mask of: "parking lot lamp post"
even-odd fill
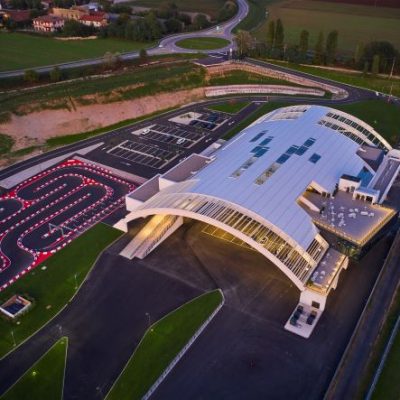
[[[16,347],[16,343],[14,335],[14,331],[12,330],[11,329],[11,334],[13,341],[13,347]]]
[[[75,272],[74,276],[75,280],[75,291],[78,287],[77,280],[77,275]]]

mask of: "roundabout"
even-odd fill
[[[186,49],[197,50],[216,50],[222,48],[224,48],[230,44],[230,41],[222,38],[214,37],[199,37],[197,38],[191,38],[183,39],[177,42],[176,41],[176,46]]]

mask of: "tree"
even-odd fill
[[[364,48],[363,54],[360,60],[359,64],[359,68],[361,68],[365,61],[368,61],[370,64],[373,63],[373,58],[375,55],[379,55],[380,64],[378,69],[382,72],[389,72],[394,58],[397,56],[397,52],[393,45],[389,42],[385,41],[375,41],[367,44]]]
[[[162,35],[162,29],[160,24],[154,12],[149,12],[144,19],[147,26],[148,34],[148,40],[150,40],[159,39]]]
[[[31,70],[26,70],[24,73],[24,81],[31,83],[36,82],[39,80],[39,76],[37,72],[38,71],[33,70],[29,69]]]
[[[61,80],[61,71],[59,67],[57,66],[50,71],[50,78],[51,82],[57,82]]]
[[[267,33],[267,37],[266,42],[269,49],[272,49],[274,47],[275,35],[275,23],[274,21],[270,21],[268,24]]]
[[[284,28],[281,19],[278,19],[276,23],[275,38],[275,44],[274,46],[277,50],[282,51],[283,51],[284,41]]]
[[[190,16],[187,14],[183,13],[179,13],[177,17],[178,20],[182,22],[185,26],[185,27],[191,25],[192,21]]]
[[[369,64],[366,60],[364,63],[363,70],[363,76],[367,76],[369,68]]]
[[[253,48],[254,42],[252,37],[248,31],[240,30],[239,30],[235,36],[234,38],[238,51],[240,57],[242,57],[250,53],[248,52]]]
[[[324,45],[324,35],[322,31],[320,31],[316,45],[315,44],[314,58],[313,60],[314,64],[322,64],[324,59],[324,51],[323,53]]]
[[[379,54],[375,54],[373,57],[372,61],[372,65],[371,70],[373,76],[375,76],[379,73],[380,63],[380,58]]]
[[[227,0],[224,4],[222,8],[220,9],[217,17],[217,21],[220,22],[225,21],[231,18],[236,14],[237,10],[237,5],[235,1]]]
[[[354,62],[357,66],[360,62],[361,58],[364,51],[364,49],[362,45],[361,44],[357,44],[354,54]]]
[[[121,59],[120,60],[120,55],[121,54],[117,53],[106,52],[103,57],[103,64],[106,69],[114,69],[118,67],[120,63]]]
[[[62,32],[63,36],[70,37],[83,37],[92,35],[95,31],[95,28],[91,27],[92,26],[87,26],[75,20],[69,20],[65,21],[64,27]]]
[[[302,30],[300,34],[300,38],[299,47],[300,56],[304,59],[306,56],[308,51],[309,43],[309,32],[306,30]]]
[[[165,27],[167,31],[167,33],[178,33],[182,31],[183,29],[183,23],[177,19],[173,17],[174,18],[170,18],[165,21]]]
[[[197,14],[193,22],[193,26],[196,30],[200,30],[208,27],[210,24],[207,18],[204,14]]]
[[[142,64],[147,62],[148,57],[147,52],[146,50],[142,48],[139,53],[139,62]]]
[[[326,59],[328,63],[333,63],[336,57],[336,55],[338,44],[338,31],[334,30],[329,33],[327,37],[326,46]]]

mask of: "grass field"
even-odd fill
[[[335,105],[334,108],[347,112],[363,120],[372,126],[387,140],[393,145],[400,139],[400,115],[398,107],[378,100],[373,100],[356,103],[343,105]],[[259,109],[237,124],[223,137],[227,140],[233,137],[251,123],[263,115],[280,107],[290,106],[291,102],[270,102],[262,105]]]
[[[106,52],[119,53],[138,50],[148,47],[155,43],[142,43],[118,39],[105,39],[85,40],[63,41],[51,38],[19,33],[0,33],[0,46],[1,50],[0,61],[0,71],[31,68],[48,65],[96,57],[102,57]]]
[[[400,333],[398,333],[396,337],[387,359],[381,375],[372,397],[373,400],[398,400],[400,396],[400,382],[399,378],[400,364]]]
[[[393,9],[381,7],[372,7],[359,5],[328,2],[318,2],[310,0],[290,0],[277,2],[268,7],[269,14],[268,20],[282,19],[285,30],[285,42],[292,44],[298,44],[301,30],[306,29],[310,32],[310,44],[314,47],[319,31],[323,31],[327,35],[329,31],[336,29],[339,33],[339,50],[346,52],[354,52],[357,45],[377,40],[386,40],[392,42],[399,50],[400,46],[400,9]],[[267,21],[255,31],[256,38],[265,40],[267,31]]]
[[[235,71],[219,76],[213,76],[208,80],[203,69],[189,62],[182,62],[177,64],[162,65],[143,68],[136,68],[128,72],[106,77],[102,77],[41,87],[29,90],[0,94],[0,115],[10,112],[20,115],[45,109],[58,109],[62,108],[70,110],[72,108],[71,99],[77,106],[98,103],[109,103],[116,101],[131,100],[142,96],[153,95],[162,92],[171,92],[182,89],[189,89],[204,86],[230,84],[260,83],[271,84],[288,84],[288,82],[239,71]],[[97,96],[84,97],[95,94]],[[157,85],[153,84],[156,80]]]
[[[251,103],[247,102],[241,102],[231,101],[229,102],[211,106],[207,107],[212,110],[219,111],[231,114],[236,114],[248,105]]]
[[[251,31],[257,28],[261,28],[262,24],[265,23],[267,18],[266,11],[275,2],[280,0],[247,0],[249,7],[249,11],[247,15],[234,29],[235,33],[239,30]]]
[[[13,330],[16,343],[19,344],[48,322],[70,299],[76,293],[76,284],[80,285],[90,270],[96,258],[107,245],[120,236],[121,232],[104,224],[99,223],[79,237],[63,249],[47,260],[44,264],[47,268],[42,270],[41,265],[0,293],[0,299],[1,303],[14,294],[27,294],[34,299],[34,307],[26,314],[21,316],[19,325],[4,319],[0,319],[0,358],[13,348],[13,343],[11,332]]]
[[[174,358],[222,301],[222,297],[220,291],[214,291],[205,294],[192,300],[166,316],[156,323],[155,322],[145,334],[125,368],[106,397],[107,400],[114,400],[129,399],[134,400],[142,398],[148,390]]]
[[[176,43],[176,45],[182,48],[196,50],[211,50],[223,48],[230,44],[229,41],[222,38],[212,37],[200,37],[198,38],[190,38],[181,40]]]
[[[290,105],[290,103],[282,102],[267,102],[269,103],[264,103],[261,107],[251,114],[249,116],[233,126],[233,128],[226,133],[223,138],[225,140],[229,140],[257,119],[265,114],[278,108],[283,107]]]
[[[398,107],[379,100],[373,100],[371,101],[366,101],[357,103],[335,106],[334,107],[349,113],[359,118],[374,127],[386,140],[393,145],[397,143],[400,139],[400,111]]]
[[[57,400],[62,400],[63,385],[68,343],[68,339],[64,337],[58,341],[13,385],[0,399],[3,400],[44,400],[46,399]]]
[[[14,143],[14,139],[8,135],[0,133],[0,155],[6,154],[9,153]]]
[[[389,80],[388,78],[380,77],[374,77],[370,75],[364,76],[360,73],[354,73],[330,70],[328,69],[314,67],[294,64],[290,64],[283,62],[272,61],[272,63],[314,75],[326,78],[351,85],[357,86],[388,94],[389,94],[392,89],[392,94],[396,96],[400,96],[400,79],[395,79]]]
[[[38,111],[45,108],[51,109],[64,108],[68,109],[72,108],[71,98],[77,101],[77,106],[102,102],[107,102],[127,100],[147,95],[153,95],[162,91],[169,91],[200,86],[204,80],[204,74],[201,68],[190,63],[185,62],[164,66],[156,66],[144,68],[136,68],[126,73],[72,82],[67,82],[55,85],[41,87],[26,91],[0,94],[0,109],[4,112],[9,111],[18,114],[23,114],[34,111]],[[105,95],[100,99],[79,99],[85,96],[94,94]]]
[[[199,1],[193,0],[174,0],[173,3],[178,7],[179,11],[195,12],[207,14],[214,18],[218,15],[219,10],[224,6],[225,0],[203,0]],[[145,7],[160,8],[171,3],[171,1],[165,0],[137,0],[129,2],[132,5],[142,6]]]

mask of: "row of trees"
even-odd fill
[[[65,79],[78,78],[86,77],[88,73],[80,69],[75,70],[79,74],[73,77],[69,76],[68,71],[63,71],[57,66],[56,66],[46,74],[40,74],[35,70],[31,69],[25,70],[23,78],[24,82],[31,84],[34,84],[40,81],[49,81],[55,83]],[[109,71],[118,69],[127,64],[122,59],[119,53],[106,52],[103,57],[102,65],[92,67],[96,69],[92,73]],[[149,59],[145,49],[141,49],[139,53],[139,58],[135,61],[135,65],[142,65],[147,63]]]
[[[136,19],[132,20],[128,15],[122,14],[116,21],[112,22],[107,26],[100,29],[99,33],[99,37],[105,38],[106,37],[113,37],[124,38],[130,40],[139,41],[143,42],[156,40],[162,37],[163,30],[161,25],[154,13],[150,12],[143,18]]]
[[[301,60],[305,61],[309,55],[310,45],[310,33],[306,30],[301,31],[298,45],[288,46],[285,43],[285,36],[283,23],[281,19],[277,19],[277,21],[271,20],[268,25],[267,34],[265,45],[268,51],[277,58],[284,58],[288,49],[289,51],[289,55],[295,56]],[[334,62],[337,54],[338,44],[338,31],[335,30],[328,33],[325,43],[324,33],[320,31],[314,50],[314,62],[318,64],[330,64]]]
[[[392,44],[388,42],[371,42],[364,46],[358,46],[353,57],[338,56],[339,31],[335,30],[329,32],[326,38],[323,32],[319,32],[318,36],[313,46],[310,45],[310,33],[306,30],[301,31],[299,37],[298,44],[287,45],[285,42],[285,32],[282,20],[278,19],[268,23],[265,41],[258,41],[253,38],[249,32],[239,32],[236,36],[236,41],[238,49],[240,55],[253,55],[285,60],[296,63],[312,63],[318,65],[333,65],[340,64],[376,74],[380,72],[390,72],[393,68],[395,71],[395,60],[398,55],[398,53]]]

